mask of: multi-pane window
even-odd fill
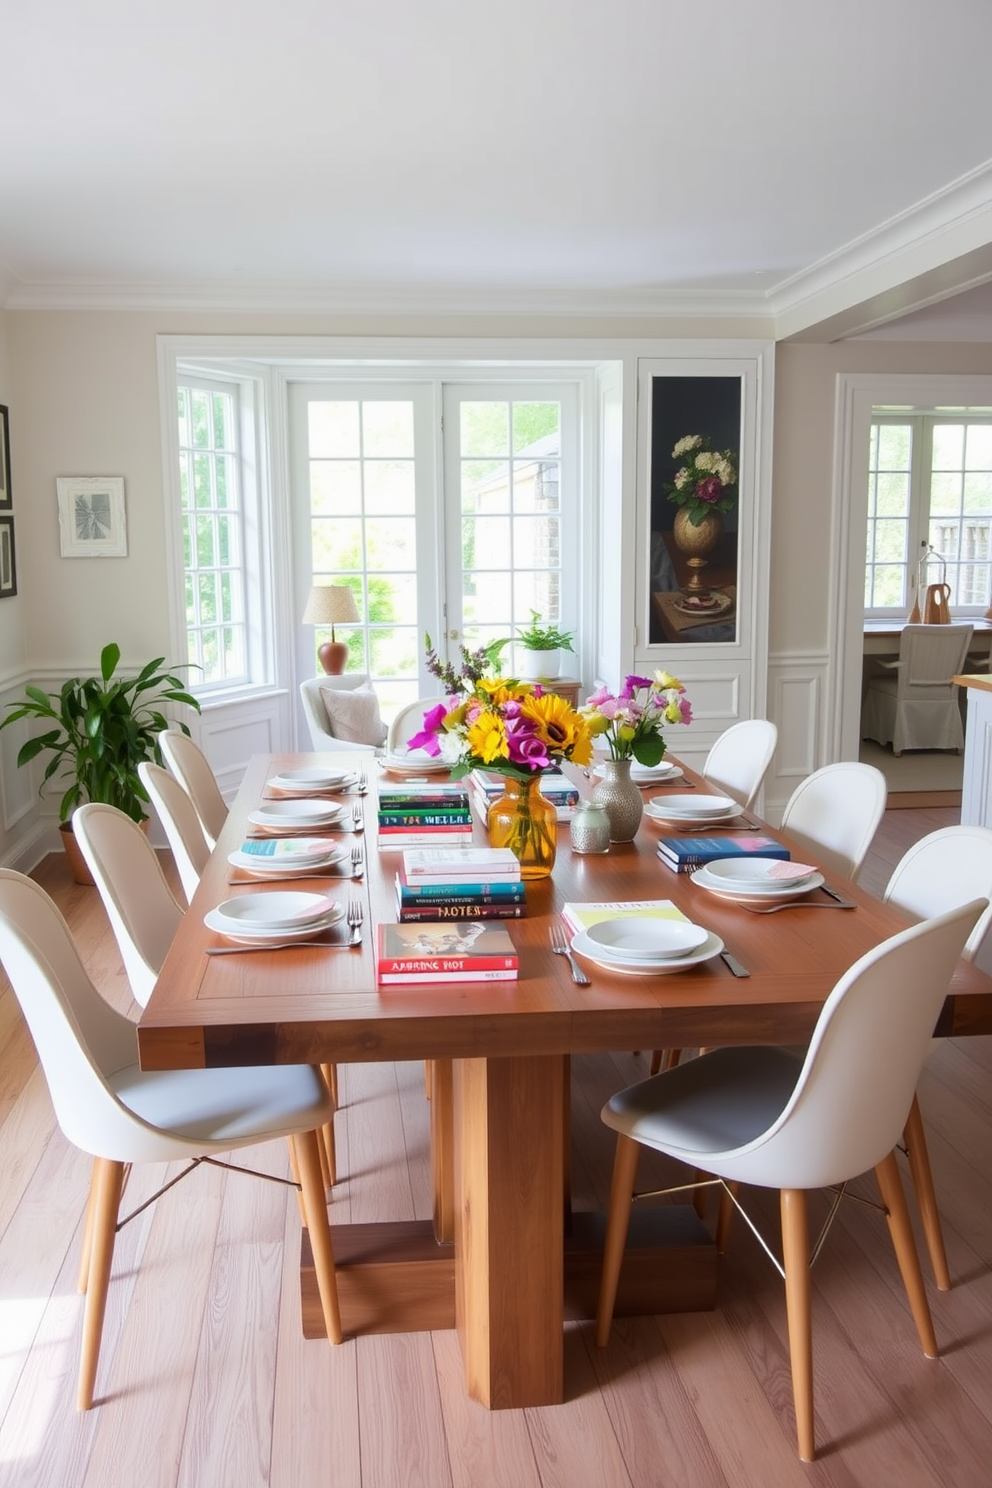
[[[459,486],[461,542],[460,591],[465,642],[471,649],[495,639],[511,636],[537,612],[545,624],[560,624],[562,611],[561,404],[556,400],[473,399],[465,396],[459,403]],[[505,652],[506,661],[516,668],[519,658]]]
[[[248,680],[248,653],[245,609],[244,526],[241,496],[237,386],[203,381],[199,385],[181,381],[178,387],[178,434],[186,624],[189,662],[199,669],[190,679],[195,687],[230,686]]]
[[[951,607],[963,613],[984,611],[992,598],[992,415],[942,413],[878,416],[871,425],[870,442],[865,598],[865,612],[880,614],[909,610],[914,602],[918,577],[923,585],[945,576],[951,588]]]

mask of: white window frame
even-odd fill
[[[933,469],[933,438],[935,426],[942,424],[992,424],[992,409],[922,408],[902,409],[880,406],[872,410],[870,429],[878,425],[908,425],[912,430],[912,438],[906,544],[906,583],[904,597],[894,606],[864,605],[865,619],[883,619],[904,618],[918,598],[922,608],[922,595],[917,595],[917,582],[920,560],[928,550],[931,521],[930,504],[930,486]],[[985,601],[966,605],[955,601],[958,587],[953,581],[962,561],[944,555],[947,560],[947,577],[951,582],[952,593],[951,614],[962,619],[984,616],[992,599],[992,589]],[[939,579],[942,573],[939,558],[935,556],[923,569],[923,585]],[[866,513],[866,532],[869,518]]]

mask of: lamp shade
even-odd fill
[[[333,625],[337,623],[357,623],[360,619],[351,588],[345,586],[331,585],[316,585],[311,588],[302,620],[303,624],[316,625]]]

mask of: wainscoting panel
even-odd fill
[[[829,655],[825,652],[784,654],[771,657],[769,661],[769,715],[779,728],[778,746],[764,788],[764,813],[770,821],[777,823],[796,786],[813,771],[828,762],[822,702]]]

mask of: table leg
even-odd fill
[[[469,1395],[493,1409],[560,1403],[563,1397],[563,1129],[565,1057],[559,1055],[461,1060],[454,1063],[456,1313]]]
[[[452,1061],[448,1059],[435,1059],[430,1062],[431,1076],[430,1144],[433,1191],[433,1220],[435,1237],[439,1243],[452,1242],[455,1236],[452,1083]]]

